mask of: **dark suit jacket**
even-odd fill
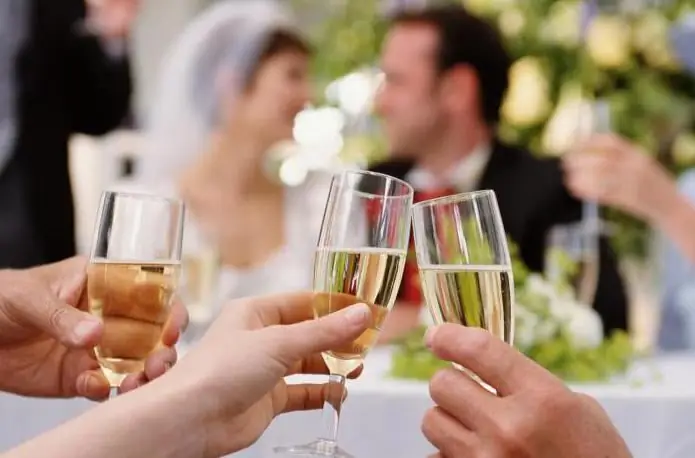
[[[129,110],[131,90],[129,65],[126,59],[114,59],[106,54],[98,39],[79,32],[76,25],[85,15],[84,0],[26,0],[31,3],[28,33],[16,62],[16,71],[18,135],[10,164],[0,174],[0,189],[13,186],[2,181],[20,183],[29,231],[21,236],[13,235],[17,240],[17,252],[8,257],[0,257],[0,261],[18,267],[59,260],[73,255],[75,251],[73,202],[68,167],[68,138],[74,133],[101,135],[118,126]],[[33,238],[30,247],[26,247],[28,238]],[[10,246],[10,241],[4,240],[3,247]]]
[[[496,142],[478,188],[495,190],[506,232],[519,245],[521,257],[531,270],[539,272],[543,271],[547,236],[553,226],[579,220],[581,216],[582,206],[581,202],[571,197],[564,186],[562,172],[556,160],[540,160],[527,151]],[[600,252],[600,274],[594,306],[603,319],[606,332],[615,329],[627,329],[627,299],[623,281],[618,271],[616,258],[606,240],[601,240]],[[405,161],[389,161],[374,166],[372,170],[403,179],[415,164]]]

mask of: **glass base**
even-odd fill
[[[276,447],[272,450],[277,454],[289,456],[308,457],[350,458],[354,458],[354,457],[337,446],[335,442],[324,440],[319,440],[303,445],[284,447]]]

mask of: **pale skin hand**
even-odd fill
[[[567,155],[563,161],[567,187],[578,198],[594,201],[623,210],[643,219],[666,234],[684,253],[691,261],[695,262],[695,240],[691,228],[695,227],[695,208],[678,190],[673,178],[655,160],[644,153],[636,146],[617,136],[609,134],[594,137],[578,147],[577,152]]]
[[[558,379],[511,347],[483,330],[448,324],[429,330],[425,342],[440,359],[459,363],[472,371],[497,390],[498,396],[493,395],[461,371],[452,368],[439,371],[430,382],[430,393],[436,406],[429,410],[423,419],[422,430],[427,439],[440,451],[434,457],[501,458],[631,458],[629,450],[603,409],[592,398],[572,392]]]
[[[665,205],[672,204],[678,193],[674,180],[666,170],[651,157],[636,146],[613,134],[596,135],[578,146],[574,151],[563,158],[566,183],[570,191],[578,198],[596,201],[602,204],[613,206],[647,220],[653,220]]]
[[[104,38],[109,39],[121,39],[127,37],[137,16],[140,6],[140,0],[86,0],[87,12],[87,20],[97,33]]]
[[[314,321],[311,308],[312,292],[299,294],[251,298],[229,304],[194,350],[170,372],[141,388],[104,404],[80,417],[6,454],[2,458],[24,458],[46,456],[49,450],[51,458],[93,458],[97,449],[99,458],[142,456],[162,458],[217,457],[236,452],[254,443],[274,418],[281,413],[320,408],[323,403],[325,385],[286,385],[284,376],[299,373],[325,373],[326,369],[319,352],[342,346],[358,337],[370,325],[371,313],[368,307],[362,304],[350,307]]]
[[[107,381],[99,369],[92,349],[103,333],[103,322],[87,314],[86,283],[86,260],[80,256],[60,262],[32,269],[0,271],[0,381],[0,390],[27,396],[54,397],[71,397],[80,396],[95,400],[108,398],[110,389]],[[187,315],[182,305],[177,304],[167,324],[162,338],[163,348],[149,357],[143,373],[130,375],[121,386],[122,393],[131,390],[161,375],[176,362],[176,353],[173,347],[187,321]]]

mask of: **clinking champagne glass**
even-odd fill
[[[484,329],[511,345],[513,341],[514,325],[514,288],[511,263],[506,236],[494,191],[477,191],[420,202],[413,207],[413,220],[415,247],[425,301],[436,324],[451,323]],[[489,390],[494,391],[474,374],[455,363],[456,367],[465,371]]]
[[[98,363],[113,388],[117,388],[126,376],[143,370],[146,358],[160,346],[164,326],[170,314],[173,296],[176,290],[180,267],[184,212],[182,201],[147,195],[113,192],[106,191],[102,195],[96,223],[88,275],[88,294],[89,312],[102,320],[104,324],[103,336],[95,351]]]
[[[346,377],[361,365],[368,352],[377,341],[382,325],[394,303],[401,283],[409,239],[413,189],[405,182],[383,174],[360,171],[349,171],[333,177],[326,205],[314,263],[314,317],[319,318],[359,302],[368,304],[372,311],[371,327],[350,344],[322,354],[323,358],[330,372],[328,393],[323,412],[324,430],[316,441],[300,446],[274,448],[277,453],[288,455],[349,458],[349,454],[338,447],[337,440],[341,408],[345,387]]]

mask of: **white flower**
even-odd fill
[[[526,291],[548,298],[550,318],[542,320],[539,316],[532,317],[533,313],[527,308],[522,305],[517,305],[516,312],[520,322],[516,329],[516,337],[519,348],[527,348],[534,343],[538,343],[548,339],[558,330],[559,326],[564,326],[576,348],[594,348],[601,344],[603,337],[603,327],[600,317],[592,307],[577,302],[572,291],[561,292],[550,282],[540,275],[536,274],[530,274],[526,281]]]
[[[548,80],[540,60],[532,55],[516,61],[510,69],[510,86],[501,110],[503,118],[510,124],[521,127],[531,126],[542,122],[548,114],[551,108],[551,103],[549,97],[549,87]]]
[[[631,29],[627,22],[622,18],[618,16],[612,16],[605,15],[596,17],[590,24],[587,31],[586,44],[589,55],[596,64],[604,68],[620,68],[624,67],[629,63],[631,52]]]

